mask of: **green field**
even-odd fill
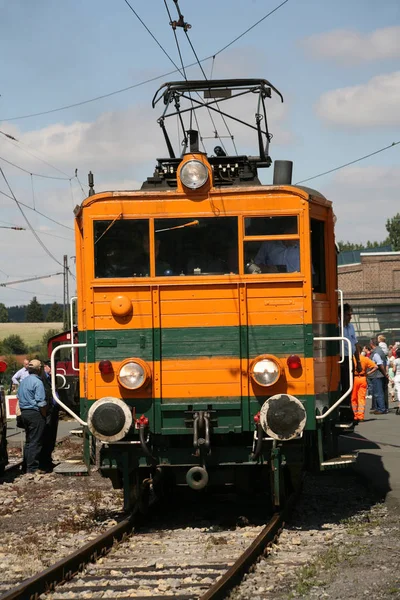
[[[63,323],[43,322],[45,323],[0,323],[0,341],[11,335],[19,335],[28,346],[32,346],[39,343],[46,332],[50,329],[55,329],[59,331],[63,330]]]

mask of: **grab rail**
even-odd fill
[[[70,348],[73,350],[76,348],[81,348],[86,347],[86,343],[72,343],[68,344],[64,344],[60,345],[53,349],[51,356],[51,382],[52,396],[55,402],[56,402],[79,423],[84,426],[87,426],[87,422],[84,421],[75,413],[58,398],[56,390],[56,386],[55,382],[56,380],[55,363],[55,354],[62,349],[66,348]]]
[[[347,338],[343,336],[337,336],[335,337],[315,337],[313,341],[342,341],[342,343],[347,343],[348,351],[349,375],[349,388],[326,412],[321,415],[317,415],[316,418],[318,421],[324,419],[339,406],[346,397],[351,393],[353,386],[353,381],[352,358],[352,350],[351,341]]]

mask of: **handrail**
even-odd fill
[[[78,298],[76,296],[70,298],[70,318],[71,338],[71,343],[75,342],[74,341],[74,330],[73,309],[73,305],[75,300],[76,302]],[[79,372],[79,368],[80,367],[76,368],[75,363],[75,352],[73,351],[71,352],[72,364],[72,369]]]
[[[340,289],[335,290],[338,292],[340,305],[340,334],[343,338],[344,332],[344,312],[343,295],[343,291]],[[342,339],[341,346],[341,358],[339,362],[339,364],[343,363],[345,359],[344,346],[344,342]]]
[[[351,342],[348,338],[341,336],[336,336],[334,337],[315,337],[313,341],[343,341],[343,343],[347,343],[348,349],[349,376],[349,388],[326,412],[321,415],[317,415],[316,418],[318,420],[323,420],[340,405],[345,398],[350,394],[353,388],[353,380],[352,357],[352,349]]]
[[[80,347],[86,347],[86,343],[72,343],[70,344],[63,344],[54,348],[51,354],[51,382],[52,396],[54,401],[56,402],[79,423],[84,426],[87,426],[87,422],[84,421],[75,413],[59,399],[57,395],[55,382],[56,378],[55,365],[55,354],[60,350],[65,348],[69,348],[74,349]]]

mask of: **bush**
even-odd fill
[[[11,378],[23,365],[17,362],[16,358],[13,354],[9,354],[4,357],[4,360],[7,364],[7,368],[4,374],[2,374],[2,383],[5,388],[5,392],[8,393],[11,383]]]
[[[3,339],[2,344],[2,351],[9,354],[25,354],[28,352],[28,348],[22,338],[18,335],[13,334]]]

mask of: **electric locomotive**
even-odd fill
[[[305,466],[322,469],[343,466],[355,460],[353,456],[338,456],[337,441],[340,430],[338,407],[350,390],[339,391],[340,346],[347,342],[337,330],[337,276],[332,203],[315,190],[291,184],[291,162],[276,161],[272,185],[261,185],[257,170],[271,166],[265,103],[274,93],[284,101],[279,91],[265,79],[235,79],[227,80],[171,82],[160,88],[153,100],[154,107],[161,98],[165,108],[159,121],[170,156],[158,160],[155,170],[138,191],[94,192],[93,176],[89,174],[90,195],[75,211],[79,345],[80,389],[85,461],[124,490],[125,508],[129,508],[152,482],[155,486],[161,479],[197,490],[217,486],[244,490],[269,489],[275,505],[283,503],[288,475],[293,477]],[[201,139],[191,120],[185,129],[184,117],[203,107],[229,117],[220,107],[221,102],[247,94],[258,99],[254,124],[232,117],[255,132],[258,143],[258,156],[230,155],[218,145],[210,155],[200,149]],[[164,122],[172,115],[182,126],[182,152],[176,156]]]

